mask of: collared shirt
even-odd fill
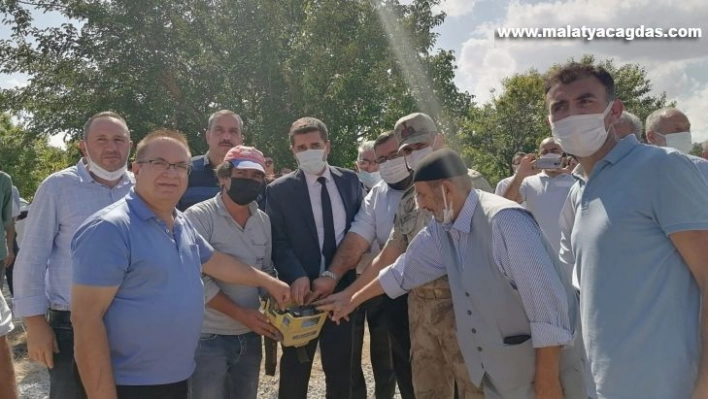
[[[152,212],[144,201],[135,191],[131,191],[124,199],[91,216],[77,231],[72,243],[74,284],[102,287],[117,287],[117,291],[103,318],[107,336],[114,378],[117,385],[157,385],[173,383],[188,379],[194,371],[195,365],[194,355],[197,347],[204,314],[204,298],[200,266],[211,258],[213,250],[180,211],[175,211],[172,230]]]
[[[248,265],[272,275],[276,275],[271,258],[272,246],[270,218],[260,209],[255,201],[249,204],[250,215],[244,227],[240,226],[230,214],[224,203],[222,192],[215,197],[195,205],[186,210],[185,215],[199,233],[215,250],[229,255]],[[208,276],[203,276],[205,299],[208,304],[220,290],[241,308],[258,309],[260,305],[259,296],[259,288],[237,284],[228,284]],[[251,331],[247,326],[218,311],[207,307],[201,333],[228,335],[240,335]]]
[[[365,197],[360,209],[350,227],[350,232],[355,233],[363,238],[368,242],[377,244],[379,248],[383,248],[389,236],[394,224],[394,216],[398,208],[399,203],[404,194],[404,190],[396,190],[392,188],[386,183],[382,181],[375,185],[372,189]]]
[[[594,167],[588,179],[576,174],[578,181],[569,194],[575,213],[570,235],[564,233],[565,247],[570,249],[580,277],[581,293],[580,305],[586,351],[591,364],[599,398],[657,398],[690,398],[697,376],[700,352],[700,310],[701,292],[691,272],[669,237],[676,232],[708,229],[708,188],[696,165],[686,155],[671,149],[642,145],[631,136],[622,140],[601,160]]]
[[[556,253],[558,253],[560,244],[560,238],[559,217],[569,191],[576,180],[570,174],[562,173],[553,177],[549,176],[545,170],[540,173],[525,178],[519,188],[519,192],[525,204],[525,208],[530,211],[549,240]],[[568,269],[568,274],[572,271]]]
[[[530,323],[534,347],[565,346],[573,341],[574,326],[569,321],[567,296],[550,258],[541,240],[541,231],[531,216],[520,209],[507,209],[499,212],[492,222],[493,237],[492,242],[496,266],[517,289]],[[394,264],[381,271],[379,277],[381,285],[388,296],[395,298],[416,287],[427,283],[447,274],[447,266],[444,261],[442,240],[446,232],[441,224],[432,220],[413,240],[406,253],[400,256]],[[478,195],[472,190],[458,216],[449,229],[461,264],[465,264],[468,240],[472,218],[479,201]],[[456,299],[453,295],[453,304]],[[465,285],[464,281],[458,283]]]
[[[0,262],[6,258],[8,253],[8,249],[6,245],[5,234],[6,229],[8,228],[13,221],[13,206],[12,183],[11,177],[5,173],[0,171]]]
[[[116,186],[111,188],[95,181],[91,176],[82,160],[75,165],[53,174],[44,180],[36,192],[31,208],[25,223],[22,244],[15,266],[14,279],[15,289],[14,310],[18,316],[25,317],[45,314],[48,308],[59,310],[69,310],[72,277],[71,240],[79,226],[91,215],[122,198],[130,191],[134,181],[132,173],[127,173]]]
[[[15,328],[12,321],[12,313],[1,291],[0,294],[0,337],[6,336],[8,334]]]
[[[329,195],[332,209],[336,243],[337,247],[344,237],[346,230],[346,212],[343,201],[331,174],[329,166],[327,166],[322,176],[326,179],[326,184]],[[322,184],[318,182],[318,176],[303,172],[305,176],[310,199],[310,203],[315,221],[320,247],[323,248],[324,240],[324,227],[322,213],[322,204],[321,200]],[[325,259],[323,255],[321,257],[321,272],[325,271]]]

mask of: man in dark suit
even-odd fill
[[[328,165],[326,160],[330,150],[327,128],[319,119],[305,117],[294,122],[289,131],[291,149],[299,165],[298,170],[274,181],[266,188],[266,212],[271,218],[273,246],[272,257],[281,279],[292,286],[292,299],[299,304],[309,303],[316,299],[312,292],[316,289],[325,295],[346,288],[356,277],[355,270],[339,270],[329,267],[338,245],[346,234],[363,198],[363,191],[356,174],[352,171]],[[326,379],[326,397],[331,399],[366,398],[366,393],[357,388],[353,394],[352,381],[359,387],[358,381],[363,378],[359,365],[352,366],[352,328],[349,322],[337,324],[327,320],[318,339],[310,342],[304,349],[307,359],[298,356],[298,349],[284,346],[281,360],[279,399],[306,399],[313,356],[319,339],[322,363]]]

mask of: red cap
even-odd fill
[[[265,173],[265,160],[262,153],[254,147],[251,147],[239,145],[234,147],[229,150],[224,158],[224,161],[231,162],[236,169],[250,169],[259,171]]]

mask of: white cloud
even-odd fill
[[[470,14],[474,8],[475,4],[475,0],[442,0],[439,6],[435,7],[434,11],[444,11],[448,17],[461,17]]]
[[[533,68],[544,70],[556,63],[562,63],[573,57],[577,59],[586,54],[593,54],[598,59],[614,58],[617,64],[639,63],[645,67],[652,82],[654,95],[665,91],[670,99],[677,99],[680,108],[686,111],[694,127],[694,140],[708,139],[708,45],[708,29],[704,29],[703,38],[679,40],[653,39],[637,39],[630,41],[619,39],[597,39],[590,41],[579,39],[494,39],[495,28],[533,28],[556,27],[633,28],[642,25],[653,28],[705,27],[704,19],[708,12],[708,2],[704,0],[691,0],[656,2],[652,0],[626,0],[619,2],[612,0],[570,0],[566,1],[545,1],[529,4],[513,1],[507,7],[505,15],[499,21],[489,21],[477,26],[471,38],[462,44],[459,60],[458,85],[476,95],[479,103],[490,99],[489,89],[498,88],[504,77]]]
[[[679,108],[689,117],[692,127],[692,137],[694,142],[702,142],[708,139],[708,84],[703,84],[700,88],[685,96],[679,96],[677,99]]]

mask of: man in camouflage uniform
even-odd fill
[[[411,342],[411,362],[416,399],[438,399],[451,397],[456,384],[459,399],[484,398],[483,392],[471,383],[456,337],[452,298],[447,276],[412,290],[408,298],[408,307]],[[443,138],[430,117],[421,113],[415,113],[402,118],[395,124],[395,133],[399,143],[399,152],[404,153],[409,168],[414,170],[425,155],[442,147]],[[428,224],[432,217],[430,212],[417,208],[415,188],[412,184],[404,193],[395,216],[393,230],[386,245],[398,249],[401,253],[405,252],[412,239]],[[492,187],[478,171],[468,170],[474,188],[493,193]]]
[[[446,276],[427,284],[413,289],[408,297],[407,309],[399,310],[408,313],[410,333],[410,350],[413,386],[416,399],[443,399],[455,397],[462,399],[484,399],[483,391],[472,384],[455,333],[456,327],[451,293]],[[352,296],[376,278],[379,272],[396,261],[407,249],[410,242],[431,221],[432,213],[417,208],[415,187],[411,184],[405,191],[395,214],[393,229],[383,249],[357,280],[343,291],[332,295],[316,303],[321,309],[331,311],[335,314],[352,305]],[[421,113],[414,113],[399,119],[394,128],[395,136],[399,144],[399,153],[403,154],[408,168],[414,170],[423,158],[435,150],[442,148],[444,139],[429,116]],[[493,193],[492,187],[479,172],[468,170],[474,188]],[[351,310],[343,312],[349,314]]]

